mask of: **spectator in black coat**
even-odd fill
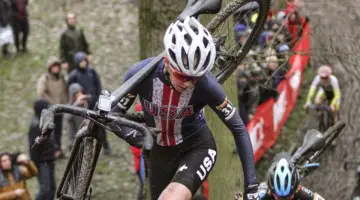
[[[83,52],[77,52],[75,55],[74,59],[76,64],[76,69],[75,69],[70,73],[68,81],[68,86],[69,86],[74,83],[78,83],[83,87],[85,94],[92,96],[89,100],[89,109],[93,109],[100,95],[102,88],[100,79],[97,73],[94,69],[89,63],[87,59],[87,54]]]
[[[38,180],[39,186],[39,190],[36,196],[36,200],[50,200],[54,199],[55,195],[56,186],[55,181],[55,163],[54,165],[56,147],[54,142],[50,138],[46,139],[40,144],[33,148],[32,147],[35,141],[36,137],[41,135],[41,131],[39,127],[41,111],[49,107],[49,103],[45,100],[37,100],[34,104],[34,111],[35,113],[32,119],[29,130],[28,135],[30,150],[30,156],[32,160],[33,160],[39,171]]]
[[[27,40],[29,32],[29,30],[28,11],[27,10],[28,0],[11,0],[12,14],[12,25],[14,33],[15,44],[17,52],[27,52]],[[22,38],[20,40],[20,34],[22,34]]]
[[[77,52],[74,59],[76,64],[76,68],[70,73],[68,81],[68,86],[73,85],[71,84],[76,83],[80,84],[83,89],[85,94],[89,97],[88,106],[89,109],[94,109],[96,103],[101,93],[102,88],[100,79],[98,75],[94,69],[89,63],[88,61],[87,54],[83,52]],[[110,146],[105,136],[104,147],[104,153],[107,154],[111,154],[111,151]],[[100,131],[101,131],[106,135],[105,129],[101,128]]]

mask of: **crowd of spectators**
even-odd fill
[[[270,98],[277,98],[278,95],[277,88],[281,80],[286,79],[285,74],[290,67],[288,61],[291,54],[291,50],[299,37],[301,36],[301,23],[304,23],[296,10],[297,6],[294,5],[296,0],[289,0],[287,9],[276,12],[269,13],[265,26],[263,30],[245,59],[237,68],[236,74],[238,90],[239,114],[246,125],[253,117],[258,106],[266,101]],[[251,16],[243,16],[255,13],[247,10],[241,10],[235,19],[235,24],[234,31],[236,41],[241,47],[248,36],[251,22],[256,20],[256,13]],[[292,31],[288,31],[296,27],[297,31]]]

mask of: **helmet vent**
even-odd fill
[[[207,56],[202,68],[204,70],[205,70],[207,65],[209,64],[210,60],[210,52]],[[200,60],[200,59],[199,58],[199,60]]]
[[[191,45],[192,41],[192,39],[189,34],[185,34],[184,37],[185,40],[188,45]]]
[[[195,71],[198,67],[199,63],[201,59],[201,56],[200,49],[201,48],[197,47],[195,52],[194,63],[195,61],[194,66]]]
[[[181,50],[181,54],[182,62],[184,66],[185,69],[188,70],[189,70],[189,64],[187,54],[184,49],[183,47]]]
[[[176,38],[174,34],[172,37],[172,43],[175,44],[176,44]]]
[[[176,56],[174,52],[172,50],[168,49],[168,52],[170,56],[173,61],[176,61]]]
[[[209,40],[208,39],[204,37],[203,39],[203,43],[205,47],[206,49],[209,43]]]
[[[178,24],[177,26],[180,31],[184,30],[183,29],[183,27],[182,26]]]
[[[199,34],[199,32],[198,28],[192,25],[190,26],[193,31],[197,34]]]

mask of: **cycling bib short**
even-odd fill
[[[192,193],[194,195],[203,182],[204,182],[215,164],[217,156],[217,151],[214,139],[210,131],[207,126],[205,126],[187,140],[176,146],[167,147],[156,145],[152,149],[150,157],[150,169],[149,174],[151,195],[154,200],[158,198],[167,185],[172,182],[180,183],[188,188]]]

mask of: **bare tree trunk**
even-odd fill
[[[140,58],[143,59],[148,57],[155,56],[163,50],[163,37],[166,30],[170,23],[175,20],[185,6],[186,1],[170,0],[141,0],[140,3],[139,20],[140,42]]]
[[[324,64],[328,64],[334,67],[334,74],[338,77],[341,90],[342,90],[342,102],[340,110],[341,119],[347,123],[347,127],[338,139],[336,147],[325,152],[320,161],[321,167],[304,182],[304,185],[321,194],[327,199],[349,199],[356,182],[356,178],[355,171],[352,172],[343,170],[344,161],[348,159],[360,160],[360,150],[359,145],[354,144],[354,139],[359,137],[360,127],[360,110],[357,108],[360,100],[360,62],[358,57],[360,46],[359,40],[360,34],[359,20],[360,18],[360,2],[357,0],[339,1],[333,0],[318,0],[320,1],[305,0],[305,8],[302,13],[309,15],[311,21],[312,31],[312,51],[311,58],[313,63],[317,66]]]
[[[139,15],[139,22],[140,44],[140,59],[144,59],[149,57],[156,56],[164,49],[163,44],[163,37],[166,30],[169,25],[172,21],[175,21],[177,16],[178,16],[185,6],[186,1],[172,0],[140,0]],[[145,196],[146,199],[150,199],[149,184],[146,182],[144,186]]]

